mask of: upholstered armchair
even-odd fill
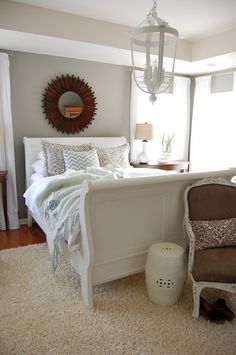
[[[193,294],[194,308],[192,316],[195,318],[199,317],[200,294],[203,288],[210,287],[232,292],[236,292],[236,185],[227,180],[214,178],[201,180],[187,188],[184,195],[185,207],[184,228],[189,241],[188,273],[193,283]]]

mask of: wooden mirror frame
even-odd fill
[[[65,76],[63,75],[52,80],[45,89],[43,94],[42,105],[43,111],[47,119],[51,125],[64,133],[77,133],[87,128],[94,118],[97,108],[96,98],[92,89],[84,80],[74,76],[75,75],[67,75]],[[69,91],[71,91],[79,95],[83,103],[83,109],[81,113],[78,117],[74,118],[70,118],[65,116],[60,112],[58,103],[59,103],[60,96]]]

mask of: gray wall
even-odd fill
[[[95,93],[97,101],[97,112],[95,117],[88,129],[78,134],[81,136],[117,136],[124,135],[129,140],[129,114],[130,92],[130,73],[128,67],[58,57],[18,52],[14,52],[10,59],[10,68],[12,99],[12,108],[14,139],[15,149],[17,185],[19,208],[19,218],[26,218],[26,211],[23,196],[25,183],[23,137],[46,137],[67,135],[59,132],[48,123],[42,111],[41,105],[42,93],[49,82],[56,76],[64,74],[73,74],[85,80],[92,88]]]

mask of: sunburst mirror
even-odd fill
[[[43,111],[47,119],[51,125],[64,133],[77,133],[87,128],[94,118],[96,113],[96,98],[92,89],[84,80],[74,76],[75,75],[63,75],[51,81],[45,89],[43,94],[42,105]]]

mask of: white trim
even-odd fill
[[[20,219],[19,222],[20,225],[24,225],[27,224],[27,218],[22,218],[24,219]]]

